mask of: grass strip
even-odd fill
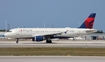
[[[32,48],[0,48],[0,56],[105,56],[105,48],[49,48],[51,47],[47,48],[43,47],[39,48],[41,47],[35,47],[37,48],[34,47]]]

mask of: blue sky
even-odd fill
[[[44,27],[44,21],[45,23],[45,27],[52,27],[52,25],[57,28],[70,27],[74,28],[75,27],[79,27],[83,22],[89,15],[91,13],[96,13],[96,17],[95,21],[94,28],[100,30],[104,30],[105,32],[105,15],[104,17],[105,13],[105,0],[0,0],[0,29],[5,29],[5,21],[7,21],[7,24],[10,24],[10,28],[25,27],[33,28],[36,27]]]

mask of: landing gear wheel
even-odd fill
[[[49,41],[47,38],[46,43],[52,43],[52,40],[49,39]]]
[[[17,44],[19,40],[19,39],[17,37],[16,42]]]
[[[35,38],[32,38],[32,41],[35,41]]]

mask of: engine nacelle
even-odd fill
[[[44,39],[44,37],[42,36],[37,36],[33,38],[32,37],[32,41],[43,41]]]

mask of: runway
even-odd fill
[[[0,56],[0,62],[105,62],[105,57],[96,57],[92,56],[94,57],[90,56]]]
[[[0,41],[0,48],[7,48],[20,47],[63,47],[76,48],[105,48],[105,41],[52,41],[54,42],[50,44],[45,42],[46,41],[39,42],[25,41],[21,41],[17,44],[16,45],[15,41]]]

